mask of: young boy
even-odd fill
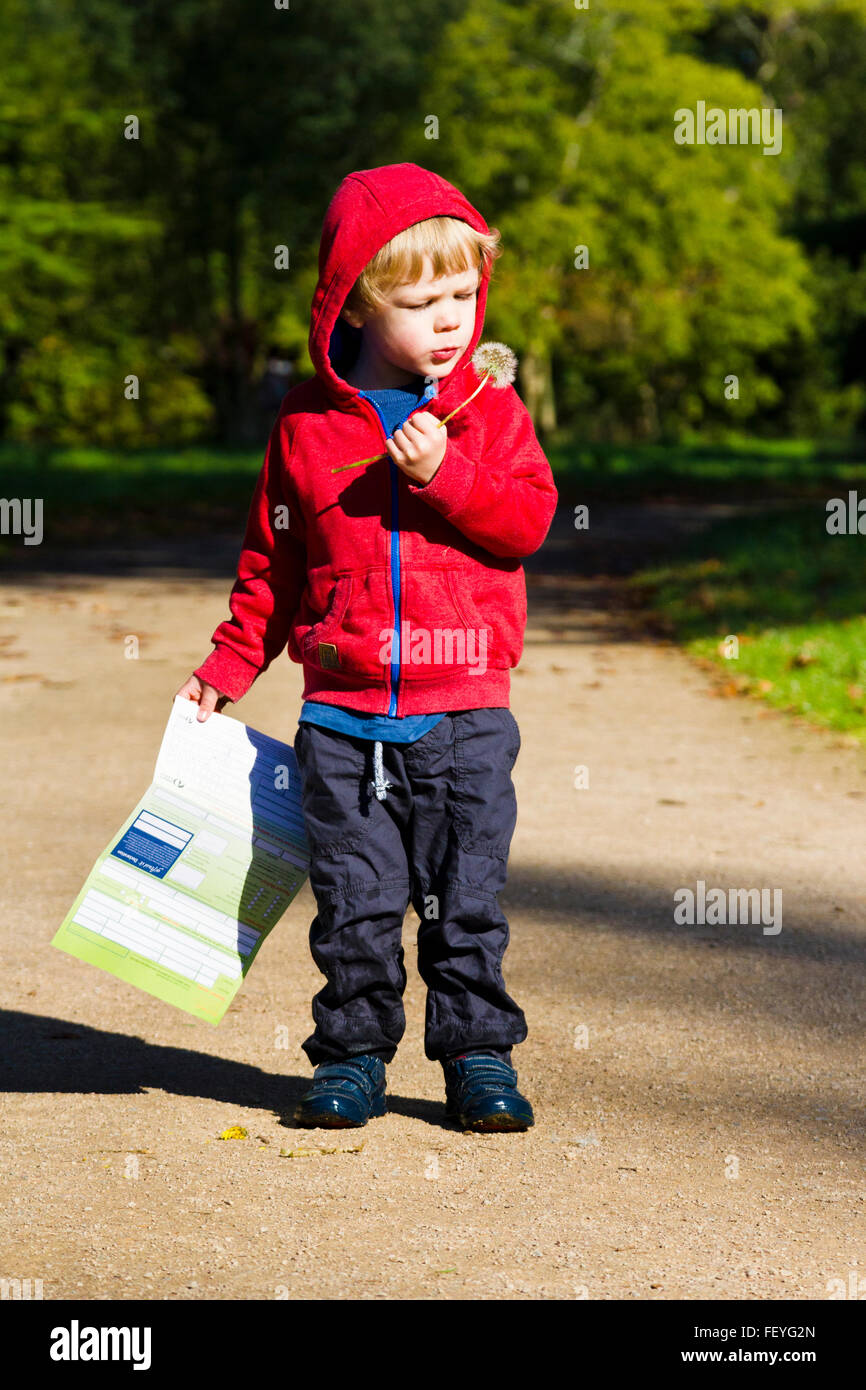
[[[410,899],[419,916],[418,969],[427,987],[425,1055],[443,1064],[447,1115],[464,1128],[522,1130],[535,1123],[531,1106],[518,1090],[510,1049],[528,1035],[524,1013],[506,991],[501,966],[510,928],[498,904],[517,812],[511,773],[521,741],[509,704],[510,670],[521,657],[526,617],[525,577],[519,560],[543,544],[558,499],[550,468],[515,388],[488,383],[444,428],[437,423],[474,393],[480,380],[470,360],[481,337],[488,286],[499,235],[455,187],[431,171],[406,163],[351,173],[340,185],[325,216],[308,344],[316,375],[284,395],[254,494],[227,618],[212,635],[215,649],[178,692],[200,704],[199,719],[241,697],[283,648],[304,668],[304,701],[294,746],[302,776],[304,817],[311,851],[310,883],[319,909],[309,931],[312,956],[328,982],[312,1001],[315,1030],[302,1046],[316,1071],[294,1115],[301,1126],[357,1126],[385,1113],[385,1071],[405,1031],[402,923]]]

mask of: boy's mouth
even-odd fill
[[[461,350],[457,347],[447,349],[434,350],[431,355],[435,361],[441,362],[449,360]]]

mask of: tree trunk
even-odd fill
[[[255,442],[260,437],[252,372],[258,341],[258,325],[244,316],[241,287],[241,272],[243,253],[243,240],[239,207],[234,206],[229,213],[226,248],[227,268],[227,311],[217,324],[214,392],[219,434],[224,443],[243,444]]]
[[[529,348],[522,356],[520,364],[520,385],[523,398],[537,433],[544,435],[553,432],[557,426],[556,407],[551,362],[548,354]]]

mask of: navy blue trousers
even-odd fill
[[[505,884],[507,860],[518,811],[511,773],[520,748],[519,726],[507,707],[452,712],[413,744],[383,744],[383,769],[390,784],[382,801],[374,796],[373,742],[302,721],[293,743],[302,776],[303,811],[311,853],[310,881],[318,909],[309,937],[312,956],[327,982],[311,1003],[315,1029],[301,1046],[313,1065],[367,1052],[391,1062],[405,1030],[403,920],[410,900],[420,919],[417,940],[419,973],[426,984],[425,1055],[438,1062],[464,1051],[491,1050],[511,1062],[510,1049],[528,1035],[524,1013],[506,991],[501,966],[510,931],[496,897]]]

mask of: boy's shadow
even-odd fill
[[[274,1112],[285,1127],[308,1133],[294,1122],[293,1109],[311,1083],[311,1078],[265,1071],[260,1068],[191,1049],[150,1043],[136,1037],[103,1030],[57,1018],[6,1010],[0,1012],[2,1047],[0,1070],[0,1093],[144,1094],[145,1086],[180,1096],[203,1097],[226,1104]],[[397,1096],[387,1092],[388,1111],[450,1130],[459,1128],[444,1116],[445,1102]],[[208,1023],[190,1021],[192,1026],[209,1029]]]

